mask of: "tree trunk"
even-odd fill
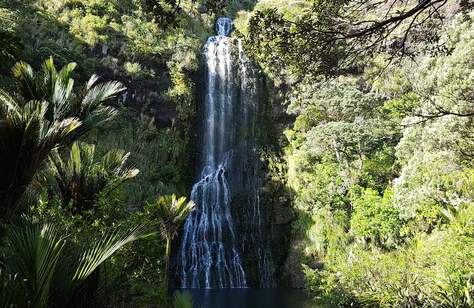
[[[164,273],[165,277],[164,276],[165,287],[166,291],[168,289],[169,281],[169,274],[168,276],[169,268],[169,264],[171,253],[171,240],[168,236],[166,240],[165,260],[165,269]]]

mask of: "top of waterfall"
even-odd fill
[[[216,22],[216,31],[218,35],[223,36],[227,36],[231,33],[233,26],[233,20],[227,17],[219,17]]]

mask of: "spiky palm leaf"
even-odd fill
[[[116,96],[125,89],[120,82],[114,81],[102,83],[98,83],[99,76],[93,75],[75,98],[73,92],[74,81],[72,78],[72,73],[76,67],[76,63],[70,63],[66,65],[58,71],[55,66],[52,57],[43,62],[41,72],[35,72],[30,65],[24,62],[18,62],[13,69],[13,73],[20,86],[21,94],[26,100],[44,100],[50,103],[50,110],[48,110],[49,119],[59,120],[70,117],[77,117],[82,123],[81,127],[77,130],[75,139],[92,128],[100,124],[113,118],[117,113],[115,109],[109,106],[104,106],[104,102]]]
[[[7,238],[7,251],[10,255],[8,256],[7,263],[8,271],[12,274],[18,275],[22,285],[24,292],[23,296],[28,299],[30,307],[47,307],[50,287],[55,270],[65,243],[63,238],[60,237],[54,227],[48,224],[41,226],[26,223],[19,226],[14,226],[10,231]]]
[[[79,264],[75,273],[73,279],[78,281],[83,280],[90,276],[101,264],[119,249],[125,245],[143,236],[145,230],[143,226],[138,226],[129,230],[125,230],[117,229],[110,233],[105,235],[97,241],[93,243],[89,249],[82,254]]]
[[[147,210],[153,212],[153,214],[158,221],[161,235],[166,240],[165,265],[165,272],[168,273],[169,259],[171,255],[171,243],[184,221],[194,208],[195,205],[193,201],[186,202],[186,197],[177,198],[175,194],[172,195],[167,195],[159,197],[155,204],[150,204],[147,206]]]
[[[13,98],[3,91],[0,91],[0,175],[0,217],[6,219],[14,213],[18,205],[18,201],[35,174],[52,149],[60,145],[62,140],[69,138],[79,126],[80,122],[74,118],[68,118],[61,121],[47,121],[45,117],[48,107],[48,102],[31,101],[24,103]]]
[[[73,62],[66,65],[58,71],[51,57],[44,62],[40,72],[35,72],[29,64],[20,61],[13,67],[13,73],[21,92],[16,95],[11,95],[0,89],[0,172],[2,176],[0,180],[0,219],[7,220],[16,212],[20,198],[36,173],[51,151],[55,148],[67,145],[95,126],[114,117],[116,111],[113,107],[103,106],[105,101],[115,96],[124,89],[119,82],[97,83],[98,78],[94,74],[78,96],[73,93],[74,81],[71,76],[76,66]]]
[[[98,276],[100,266],[118,250],[129,243],[148,234],[143,226],[139,226],[132,228],[117,228],[93,241],[89,248],[79,255],[58,231],[51,225],[39,225],[24,221],[12,228],[7,234],[7,250],[8,254],[4,266],[4,272],[1,276],[3,282],[0,286],[0,295],[10,293],[17,295],[11,296],[2,303],[6,306],[15,307],[73,307],[88,306],[84,303],[90,303],[97,290],[97,279],[90,279]],[[90,292],[84,293],[84,289]]]
[[[79,109],[77,112],[78,116],[83,122],[78,134],[82,134],[99,125],[112,119],[117,115],[117,110],[110,106],[104,106],[103,103],[125,90],[123,84],[117,81],[113,81],[102,83],[97,82],[99,78],[97,75],[92,75],[81,94],[82,96],[80,100]]]
[[[63,159],[58,151],[54,150],[50,156],[49,161],[49,169],[51,173],[53,181],[58,190],[64,205],[68,206],[72,200],[72,209],[76,211],[81,210],[90,209],[97,201],[101,194],[108,194],[124,182],[136,176],[140,170],[131,167],[127,162],[130,153],[126,153],[121,150],[110,150],[99,161],[96,157],[95,146],[83,143],[76,143],[72,145],[67,161]]]
[[[177,234],[177,232],[189,214],[194,208],[195,205],[193,201],[186,202],[186,197],[177,198],[175,194],[171,195],[167,195],[159,197],[156,203],[156,214],[160,223],[160,230],[163,237],[173,239]]]

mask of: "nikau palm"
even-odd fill
[[[18,84],[19,94],[10,94],[0,89],[0,175],[0,219],[7,220],[17,211],[20,199],[36,173],[52,150],[67,145],[92,128],[114,117],[116,113],[116,109],[103,105],[108,100],[124,90],[122,83],[116,82],[97,83],[98,77],[93,75],[78,95],[73,95],[74,81],[71,76],[76,65],[72,63],[66,65],[58,72],[51,58],[44,62],[40,72],[34,72],[30,65],[20,61],[13,67],[13,74]]]
[[[1,218],[9,218],[15,211],[20,198],[36,172],[52,149],[60,145],[62,140],[70,138],[80,125],[78,118],[69,118],[59,121],[52,122],[44,119],[48,108],[48,102],[31,101],[22,105],[4,92],[0,92],[0,175],[0,204]]]
[[[195,205],[193,201],[186,202],[186,197],[177,198],[174,194],[160,197],[155,204],[151,204],[149,205],[158,219],[161,236],[165,239],[166,243],[165,264],[165,272],[168,273],[169,261],[171,254],[171,245],[172,241],[177,235],[179,229],[187,217],[194,208]]]
[[[118,250],[128,243],[147,235],[144,226],[138,226],[131,228],[118,227],[95,240],[80,254],[75,252],[74,247],[67,241],[67,237],[59,235],[59,231],[51,224],[40,225],[25,221],[19,225],[13,226],[7,234],[6,243],[7,253],[5,261],[0,272],[0,307],[88,307],[93,303],[97,294],[99,271],[103,263]]]
[[[72,146],[67,160],[63,159],[56,148],[49,157],[49,164],[50,178],[52,178],[52,186],[57,188],[63,204],[66,207],[72,205],[72,211],[78,211],[91,209],[93,205],[97,203],[98,199],[101,194],[108,194],[124,182],[136,176],[140,170],[131,167],[127,162],[130,153],[126,153],[122,150],[109,150],[99,161],[96,157],[95,145],[75,142]]]

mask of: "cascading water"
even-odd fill
[[[199,179],[192,188],[191,198],[196,204],[196,208],[187,219],[184,228],[178,260],[178,274],[182,288],[244,288],[248,286],[248,277],[242,255],[248,251],[257,258],[258,284],[262,287],[271,287],[273,282],[269,254],[263,239],[262,220],[258,194],[259,185],[255,122],[257,121],[259,99],[257,74],[255,69],[245,55],[240,42],[229,37],[232,30],[232,20],[222,16],[216,23],[217,35],[209,38],[204,48],[204,53],[206,76],[206,94],[204,98],[200,168],[201,172]]]

